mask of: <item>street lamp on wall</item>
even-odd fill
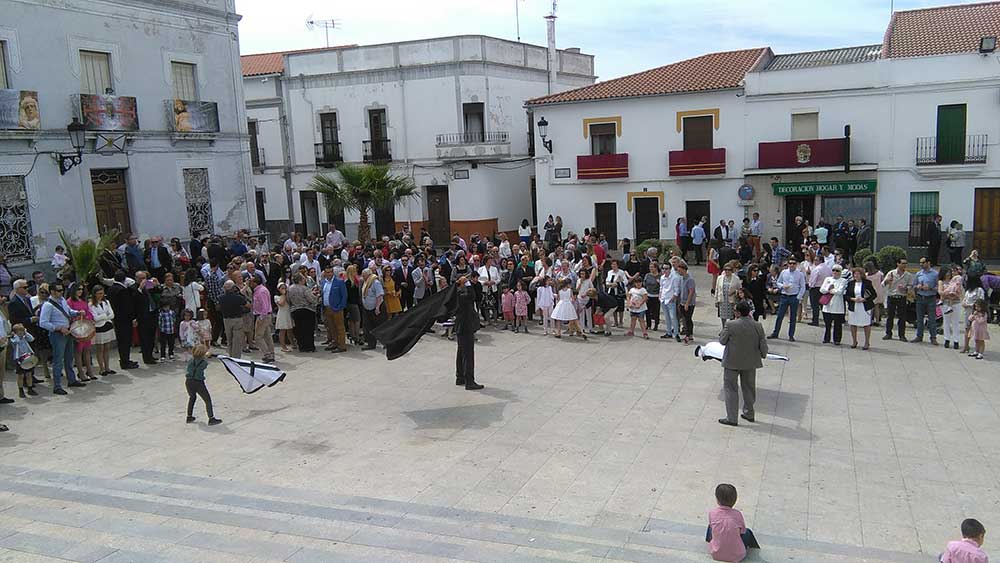
[[[65,175],[68,171],[82,162],[82,152],[85,142],[86,127],[75,116],[67,127],[72,147],[77,152],[73,153],[62,153],[58,154],[59,166],[61,175]]]
[[[547,131],[548,123],[546,119],[543,117],[537,122],[537,126],[540,138],[541,138],[543,146],[547,149],[550,154],[553,152],[553,143],[551,139],[547,139]]]

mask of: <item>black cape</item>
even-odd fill
[[[394,360],[408,353],[417,343],[421,337],[439,321],[445,321],[453,315],[457,304],[457,286],[453,285],[444,290],[439,291],[424,299],[416,306],[382,324],[373,331],[374,336],[385,348],[387,360]]]

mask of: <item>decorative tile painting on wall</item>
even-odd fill
[[[5,89],[0,89],[0,130],[14,130],[18,129],[31,130],[38,130],[40,126],[40,116],[37,92]]]

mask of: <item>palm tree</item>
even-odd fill
[[[69,260],[63,271],[64,275],[71,272],[75,274],[76,282],[84,284],[85,288],[90,286],[95,280],[97,274],[100,270],[100,260],[102,252],[111,247],[118,235],[118,231],[113,229],[105,233],[98,239],[86,239],[76,242],[65,232],[60,229],[59,234],[66,249]]]
[[[390,207],[409,198],[418,197],[418,189],[409,177],[390,174],[390,167],[386,165],[359,165],[343,163],[336,168],[341,180],[321,174],[316,175],[308,186],[322,195],[324,204],[331,215],[340,210],[353,209],[359,213],[358,237],[360,241],[365,242],[371,239],[369,219],[369,211]]]

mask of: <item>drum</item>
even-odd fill
[[[88,319],[79,319],[71,322],[69,329],[71,335],[78,341],[86,341],[91,339],[94,335],[96,331],[96,327],[93,321]]]
[[[36,355],[30,352],[17,356],[16,360],[20,368],[25,371],[33,369],[38,363],[38,360]]]

